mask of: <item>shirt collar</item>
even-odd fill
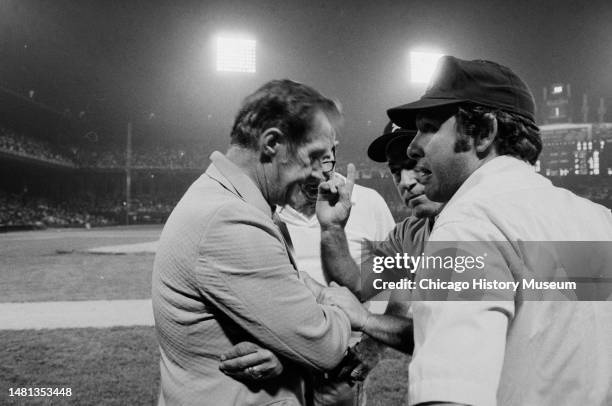
[[[272,217],[272,210],[270,206],[263,196],[261,191],[249,176],[240,168],[232,162],[222,153],[216,151],[211,154],[210,159],[212,162],[206,171],[207,175],[221,184],[227,189],[241,198],[246,202],[256,207],[265,213],[268,217]]]
[[[307,226],[314,227],[319,225],[316,214],[310,218],[287,204],[288,205],[282,206],[278,206],[276,211],[280,219],[286,223],[301,226]]]
[[[495,190],[499,190],[508,186],[508,182],[522,182],[523,176],[517,174],[523,173],[525,176],[535,171],[534,167],[517,158],[507,155],[502,155],[494,158],[484,164],[473,172],[464,182],[445,206],[444,210],[454,204],[479,186],[488,181],[495,181],[497,186]]]

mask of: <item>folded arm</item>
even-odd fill
[[[203,297],[213,306],[251,335],[253,339],[274,353],[304,366],[320,370],[331,369],[340,362],[346,351],[350,334],[350,322],[340,308],[318,304],[310,291],[298,278],[297,273],[291,264],[284,245],[274,223],[261,213],[252,211],[246,213],[243,206],[228,205],[217,212],[199,246],[200,252],[195,274],[197,284]]]

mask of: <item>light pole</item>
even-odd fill
[[[132,122],[127,122],[126,147],[125,174],[126,195],[125,218],[125,224],[129,226],[129,216],[131,196],[131,166],[132,144]]]

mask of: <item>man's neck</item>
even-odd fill
[[[265,178],[264,168],[260,162],[257,152],[246,148],[234,145],[231,145],[225,155],[228,160],[229,160],[243,171],[255,184],[262,194],[265,200],[272,206],[275,204],[271,202],[271,197],[268,189],[268,185]]]

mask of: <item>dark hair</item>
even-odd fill
[[[305,141],[304,136],[310,131],[315,115],[320,111],[326,114],[332,124],[336,124],[340,120],[341,114],[339,104],[325,97],[316,90],[303,84],[286,79],[269,81],[245,99],[235,119],[231,133],[231,144],[253,149],[257,148],[260,134],[268,128],[277,127],[288,138],[291,145],[300,145]]]
[[[493,123],[488,114],[494,115],[497,120],[497,135],[494,141],[494,145],[498,154],[503,155],[510,155],[534,165],[542,149],[542,142],[538,127],[530,120],[514,113],[510,113],[497,109],[482,106],[470,105],[462,105],[455,116],[459,137],[455,146],[455,153],[470,150],[469,137],[478,141],[492,130]]]

